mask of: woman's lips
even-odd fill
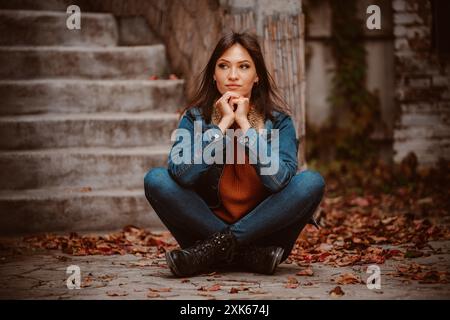
[[[238,88],[242,86],[236,85],[226,85],[226,87],[234,89],[234,88]]]

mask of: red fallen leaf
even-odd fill
[[[212,286],[208,288],[208,287],[203,286],[198,289],[198,291],[218,291],[222,288],[221,287],[219,284],[216,284],[212,285]]]
[[[343,285],[350,284],[354,284],[361,283],[361,281],[360,277],[351,273],[345,273],[339,276],[335,279],[333,280],[338,284]]]
[[[357,197],[353,199],[350,202],[351,205],[362,207],[366,207],[370,205],[369,201],[365,198],[361,197]]]
[[[149,291],[154,292],[171,292],[172,288],[168,287],[164,287],[162,288],[149,288]]]
[[[150,246],[157,246],[157,247],[161,246],[165,246],[169,245],[164,241],[153,237],[151,238],[147,241],[147,245]]]
[[[336,286],[335,288],[331,290],[329,294],[333,297],[339,297],[344,295],[345,294],[341,287],[340,286]]]
[[[388,249],[386,253],[386,258],[388,259],[395,256],[399,256],[399,257],[403,256],[403,254],[400,250],[394,249]]]
[[[88,251],[84,248],[75,248],[77,249],[73,248],[75,249],[72,253],[73,255],[78,256],[84,256],[88,255]]]
[[[380,243],[388,241],[388,238],[384,237],[374,236],[376,235],[369,235],[371,236],[367,236],[376,243]]]
[[[318,261],[322,262],[325,261],[326,258],[332,254],[328,252],[325,252],[319,255],[321,256],[318,257]]]
[[[128,292],[124,291],[120,291],[120,290],[118,291],[108,291],[106,292],[108,296],[127,296],[128,294]]]
[[[155,298],[160,297],[160,294],[156,292],[149,291],[147,294],[147,297],[150,298]]]
[[[353,265],[362,260],[360,255],[347,255],[342,258],[338,259],[335,263],[335,265],[341,267]]]
[[[303,255],[302,258],[303,261],[308,262],[306,263],[312,262],[313,258],[313,255],[311,254],[306,254],[308,255]]]
[[[367,255],[363,256],[361,260],[365,263],[384,264],[385,260],[385,257],[381,255],[373,254],[365,254]]]
[[[294,289],[298,287],[299,286],[299,282],[298,281],[295,277],[289,276],[288,279],[287,284],[286,282],[285,288],[289,288]]]
[[[145,253],[149,252],[148,247],[147,247],[136,245],[137,246],[133,246],[131,250],[132,250],[132,253]]]
[[[103,281],[110,281],[116,278],[118,276],[114,275],[110,275],[106,274],[105,275],[101,275],[97,278]]]
[[[362,239],[357,237],[353,237],[352,240],[353,243],[358,244],[359,244],[363,243],[368,244],[368,241]]]
[[[430,226],[426,232],[428,236],[430,236],[438,234],[442,231],[441,230],[438,226],[431,226],[431,228]]]
[[[197,295],[207,297],[214,297],[214,295],[210,294],[211,293],[200,291],[202,292],[198,292]]]
[[[309,268],[303,270],[296,273],[297,276],[313,276],[313,272],[312,268],[309,267]]]
[[[229,292],[231,294],[235,294],[239,292],[239,289],[234,287],[232,287]]]
[[[149,78],[149,80],[157,80],[160,78],[156,75],[151,75]]]
[[[420,279],[419,283],[427,284],[438,283],[448,283],[448,279],[447,278],[448,272],[444,271],[440,271],[432,270],[422,274],[418,275],[417,278],[412,278],[419,281]]]
[[[87,276],[82,282],[80,286],[80,287],[85,288],[85,287],[89,287],[91,286],[93,281],[93,277],[89,276]]]

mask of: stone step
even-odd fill
[[[54,10],[66,12],[67,7],[73,4],[78,5],[82,12],[90,9],[92,0],[0,0],[0,8],[5,9],[11,9],[18,10],[16,9],[39,10]]]
[[[129,190],[124,189],[102,190],[93,189],[67,188],[32,190],[0,190],[0,234],[34,233],[60,231],[74,231],[107,230],[119,229],[126,225],[132,225],[151,228],[152,230],[165,228],[144,196],[143,184],[142,188]]]
[[[46,113],[83,113],[106,112],[131,112],[156,111],[175,112],[183,106],[185,100],[184,95],[184,80],[100,80],[54,79],[35,79],[33,80],[0,80],[0,96],[2,100],[0,111],[0,116],[7,115]]]
[[[145,174],[150,168],[158,166],[166,167],[170,145],[128,148],[74,148],[16,151],[0,151],[0,189],[8,190],[49,188],[62,186],[81,187],[89,187],[97,189],[113,189],[117,188],[124,189],[142,188]]]
[[[178,122],[178,114],[155,112],[144,112],[142,113],[105,113],[83,114],[50,114],[0,117],[0,149],[11,150],[57,148],[76,147],[132,147],[170,144],[170,137]]]
[[[81,29],[77,30],[71,30],[67,28],[66,23],[68,16],[65,12],[47,11],[9,10],[0,10],[0,46],[52,46],[56,45],[61,46],[114,46],[118,44],[118,29],[116,21],[112,14],[88,13],[82,13],[82,22]]]
[[[159,44],[150,46],[122,47],[82,47],[36,46],[10,47],[4,46],[0,47],[0,79],[9,79],[62,78],[94,79],[147,79],[152,75],[163,77],[167,76],[168,70],[164,45]]]

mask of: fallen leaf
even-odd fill
[[[296,273],[297,276],[313,276],[313,272],[312,268],[309,267],[309,268],[303,270]]]
[[[154,292],[171,292],[172,288],[168,287],[163,287],[165,288],[149,288],[149,291]]]
[[[108,296],[127,296],[128,294],[128,292],[124,291],[108,291],[106,292]]]
[[[357,197],[353,199],[350,202],[351,205],[362,207],[366,207],[370,204],[368,200],[362,197]]]
[[[295,277],[289,276],[288,279],[287,284],[286,282],[285,288],[295,289],[296,288],[299,286],[299,282],[298,281]]]
[[[150,291],[147,293],[147,297],[150,298],[155,298],[160,297],[160,294],[156,292]]]
[[[361,281],[360,277],[351,273],[345,273],[339,276],[335,279],[333,280],[338,284],[343,285],[350,284],[354,284],[361,283]]]
[[[219,284],[215,284],[210,287],[202,286],[196,290],[200,291],[217,291],[221,289],[221,286]]]
[[[231,294],[235,294],[239,292],[239,289],[234,287],[232,287],[229,292]]]
[[[340,286],[336,286],[335,288],[330,291],[330,295],[333,297],[339,297],[344,295],[345,294],[344,292]]]

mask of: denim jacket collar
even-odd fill
[[[196,120],[204,120],[202,116],[201,111],[198,107],[194,107],[190,109],[191,114],[193,115]],[[266,118],[264,122],[264,126],[268,131],[269,133],[273,126],[273,121],[268,118]],[[273,109],[272,114],[276,120],[277,119],[280,117],[281,113]]]

